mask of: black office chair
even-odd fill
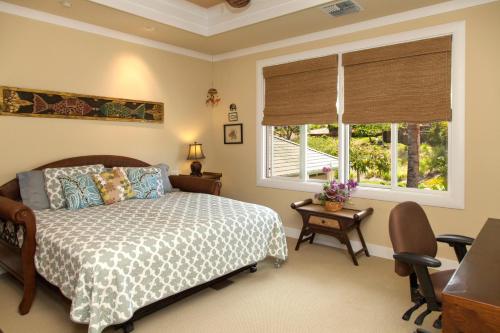
[[[414,324],[421,325],[426,316],[433,311],[441,311],[442,299],[442,292],[455,270],[448,270],[429,273],[428,267],[435,268],[441,266],[441,262],[435,258],[437,251],[437,241],[446,243],[453,247],[459,263],[467,253],[466,246],[472,244],[474,238],[456,235],[443,235],[435,237],[424,210],[415,202],[403,202],[391,210],[389,221],[389,232],[394,251],[395,271],[399,276],[409,276],[411,300],[415,304],[405,312],[402,319],[409,320],[414,311],[424,304],[428,304],[426,309],[416,319]],[[432,324],[436,328],[441,328],[441,316]]]

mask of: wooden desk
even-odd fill
[[[363,219],[373,213],[373,208],[369,208],[361,211],[359,210],[345,209],[335,212],[325,210],[323,206],[312,204],[311,198],[300,202],[292,203],[291,207],[296,210],[302,216],[303,226],[298,240],[296,245],[295,250],[299,250],[301,242],[309,241],[312,244],[314,240],[316,233],[323,234],[335,237],[343,244],[345,244],[354,264],[358,266],[357,255],[364,253],[368,257],[370,256],[362,234],[360,228],[360,224]],[[362,245],[362,249],[356,252],[353,251],[348,235],[348,232],[355,229],[357,232]]]
[[[457,270],[443,291],[443,316],[442,321],[444,333],[481,333],[500,332],[500,219],[489,219],[484,226]]]

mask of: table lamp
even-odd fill
[[[203,154],[202,145],[202,144],[196,142],[196,140],[193,144],[189,144],[189,148],[187,160],[194,160],[191,164],[191,176],[196,176],[201,177],[202,175],[201,168],[202,170],[202,164],[197,160],[201,159],[205,159],[205,155]]]

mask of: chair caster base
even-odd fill
[[[249,272],[252,273],[258,272],[257,271],[257,265],[255,265],[257,264],[253,265],[249,268]]]
[[[432,311],[427,309],[419,315],[416,319],[414,323],[419,326],[422,325],[423,321],[427,315],[429,315]]]
[[[402,319],[406,321],[410,321],[409,320],[414,311],[418,309],[418,308],[425,303],[422,302],[416,302],[414,306],[409,309],[403,314]]]

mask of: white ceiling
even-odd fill
[[[184,0],[88,0],[95,3],[145,18],[204,36],[211,36],[292,13],[332,1],[324,0],[252,0],[248,6],[238,9],[232,8],[225,2],[214,5],[208,8],[204,8]]]

